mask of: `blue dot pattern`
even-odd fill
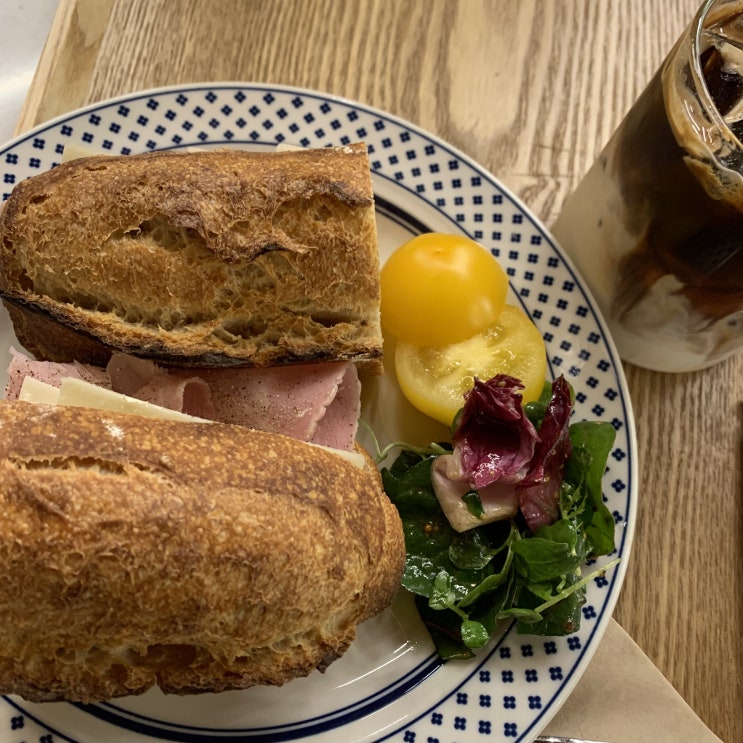
[[[109,154],[129,154],[153,150],[207,145],[273,147],[282,142],[308,147],[339,146],[362,140],[367,143],[376,187],[395,188],[402,201],[425,214],[432,213],[486,246],[505,268],[517,298],[545,337],[551,375],[564,374],[577,391],[577,417],[610,420],[618,433],[604,479],[604,495],[617,524],[617,556],[627,556],[633,526],[637,464],[630,404],[621,367],[591,297],[553,240],[522,204],[480,166],[441,141],[403,121],[363,105],[292,88],[224,84],[152,91],[93,106],[49,123],[0,149],[3,201],[17,182],[57,165],[66,144],[72,142]],[[623,572],[620,567],[590,582],[579,633],[565,638],[530,638],[505,627],[503,634],[450,685],[447,665],[435,673],[424,705],[405,710],[397,724],[377,739],[413,742],[529,741],[563,701],[587,664],[586,651],[596,643],[610,617]],[[7,742],[77,740],[72,732],[58,738],[52,717],[30,715],[19,700],[8,698],[0,710],[0,730]],[[305,729],[319,740],[356,739],[328,722],[326,728],[312,728]],[[225,740],[265,739],[247,726],[232,735],[219,728]],[[170,722],[166,738],[178,741],[178,725]],[[193,729],[184,727],[182,740],[202,739]],[[160,740],[154,720],[147,739]],[[202,740],[210,740],[207,728]]]

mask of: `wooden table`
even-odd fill
[[[695,11],[696,0],[156,0],[62,0],[19,125],[19,131],[84,104],[147,87],[199,81],[258,81],[312,88],[364,102],[410,120],[462,150],[493,172],[550,226],[563,203]],[[615,616],[707,724],[725,743],[743,742],[743,473],[741,462],[743,407],[743,354],[700,374],[666,375],[626,367],[637,424],[642,472],[634,554]]]

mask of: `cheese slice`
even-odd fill
[[[205,423],[212,421],[178,412],[107,389],[83,380],[67,377],[63,378],[58,388],[30,377],[25,377],[19,395],[20,400],[33,403],[84,407],[138,415],[169,420]]]
[[[314,444],[311,442],[307,442],[312,445],[337,455],[341,457],[353,465],[360,469],[365,469],[367,464],[366,459],[362,454],[356,451],[350,451],[338,449],[318,444]]]
[[[59,388],[28,376],[24,378],[19,395],[19,400],[34,403],[54,405],[58,404],[59,392]]]
[[[61,162],[63,163],[86,157],[99,156],[110,154],[95,148],[86,146],[76,142],[68,142],[65,146],[61,158]],[[281,142],[276,147],[276,152],[297,151],[305,149],[303,147]],[[193,146],[183,148],[183,152],[205,152],[210,151],[206,148],[202,147]]]
[[[172,410],[113,391],[79,379],[69,378],[62,378],[57,404],[72,406],[87,407],[169,420],[208,423],[207,420]]]
[[[86,157],[97,156],[104,154],[103,152],[92,147],[87,147],[81,144],[73,142],[68,142],[65,146],[62,154],[61,161],[63,163]]]

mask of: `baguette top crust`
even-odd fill
[[[400,516],[385,495],[375,466],[362,470],[333,453],[290,438],[222,424],[174,422],[79,408],[4,402],[0,404],[0,572],[0,692],[19,694],[33,701],[65,700],[87,702],[142,692],[156,684],[170,693],[212,692],[261,684],[278,685],[326,666],[345,651],[355,636],[355,625],[388,606],[399,587],[405,552]]]
[[[372,185],[366,146],[356,143],[345,147],[275,152],[208,150],[196,152],[161,151],[130,156],[97,156],[70,161],[16,185],[0,216],[0,293],[10,311],[19,341],[40,359],[102,363],[113,349],[173,364],[205,366],[260,366],[335,359],[373,360],[382,358],[382,340],[379,316],[379,262]]]

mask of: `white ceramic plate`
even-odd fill
[[[487,171],[445,143],[411,125],[378,110],[311,91],[266,85],[220,83],[147,91],[91,106],[45,124],[0,149],[3,200],[18,181],[55,166],[68,142],[113,154],[192,146],[275,147],[278,142],[314,147],[366,141],[373,169],[382,257],[414,234],[424,231],[463,232],[489,247],[511,278],[512,299],[527,311],[546,338],[550,375],[565,374],[577,393],[576,417],[612,421],[618,434],[604,479],[605,499],[616,520],[616,553],[623,558],[619,567],[590,583],[579,633],[563,638],[531,637],[507,628],[475,660],[441,665],[408,597],[403,591],[392,608],[362,626],[353,648],[323,675],[318,673],[285,686],[191,697],[168,697],[154,690],[142,696],[87,706],[71,704],[33,704],[16,697],[0,697],[0,741],[4,743],[70,741],[89,743],[124,741],[274,741],[307,740],[338,743],[387,740],[408,743],[528,741],[539,732],[564,702],[588,664],[607,625],[618,596],[631,543],[636,509],[637,460],[633,419],[621,365],[594,304],[578,275],[543,226]],[[425,444],[442,433],[407,405],[389,376],[364,392],[364,415],[383,442],[399,439]],[[7,367],[7,347],[15,340],[6,314],[0,315],[0,370]]]

